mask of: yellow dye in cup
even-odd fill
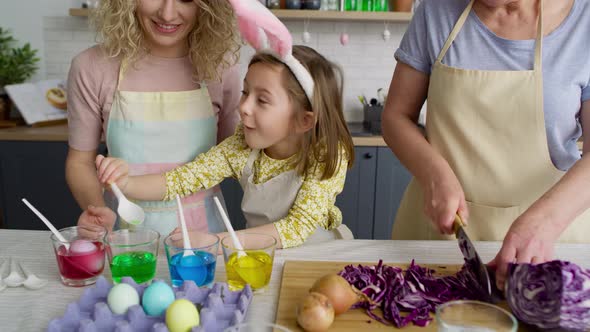
[[[248,251],[246,256],[239,257],[237,252],[232,253],[226,263],[226,270],[229,288],[233,291],[242,289],[248,283],[254,290],[262,288],[268,285],[271,276],[273,261],[271,256],[267,253],[263,251]]]

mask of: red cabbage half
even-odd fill
[[[536,265],[528,264],[510,264],[506,293],[508,303],[515,316],[522,321],[546,329],[564,329],[578,331],[590,331],[590,270],[585,270],[572,263],[557,260]]]
[[[373,302],[366,301],[355,304],[352,308],[364,308],[369,316],[378,321],[388,325],[392,324],[399,328],[403,327],[410,323],[420,326],[426,326],[431,320],[429,313],[434,312],[437,305],[453,300],[465,299],[476,300],[483,300],[487,297],[479,285],[474,275],[465,267],[455,275],[440,277],[434,275],[434,270],[421,267],[412,262],[408,269],[404,271],[400,267],[384,266],[381,259],[376,266],[356,266],[348,265],[339,274],[343,277],[352,285],[368,296]],[[382,309],[383,317],[378,316],[372,311],[378,308]]]

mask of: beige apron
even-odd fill
[[[452,68],[441,63],[443,58],[468,17],[473,5],[472,0],[457,22],[433,66],[428,93],[428,115],[426,121],[426,136],[429,142],[447,161],[463,187],[470,216],[467,231],[471,239],[498,241],[503,240],[512,222],[561,178],[564,172],[556,169],[550,158],[547,141],[543,107],[542,50],[543,25],[541,0],[535,51],[534,69],[525,71],[489,71]],[[393,239],[438,239],[449,238],[439,234],[430,220],[423,212],[423,192],[414,178],[407,189],[398,211],[392,234]],[[573,222],[558,240],[561,242],[588,242],[590,229],[590,215],[588,211]]]
[[[260,150],[252,150],[247,161],[246,166],[239,181],[244,193],[241,208],[247,222],[245,227],[250,228],[272,223],[279,220],[287,216],[295,200],[303,182],[303,178],[297,174],[295,170],[282,173],[263,183],[258,184],[254,183],[253,164],[260,154]],[[352,232],[343,224],[333,230],[326,230],[322,228],[317,228],[315,232],[305,241],[305,244],[316,243],[337,239],[353,239]]]

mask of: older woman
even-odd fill
[[[106,223],[98,216],[105,214],[104,205],[115,208],[116,202],[108,191],[104,199],[94,163],[101,137],[105,138],[109,155],[127,160],[134,174],[160,173],[187,162],[233,133],[239,118],[236,110],[240,96],[240,81],[237,70],[234,66],[239,47],[231,6],[227,1],[189,0],[103,0],[93,17],[102,43],[84,51],[73,59],[68,81],[69,125],[69,151],[66,166],[67,180],[75,198],[83,209],[91,207],[82,214],[79,223]],[[183,199],[187,222],[190,228],[199,230],[220,231],[211,197],[220,194],[219,186]],[[146,215],[145,225],[165,235],[176,227],[178,214],[175,202],[142,202]]]
[[[394,239],[435,239],[451,233],[456,212],[469,222],[468,231],[474,240],[503,240],[502,248],[492,263],[497,266],[498,285],[502,286],[508,262],[537,263],[551,259],[556,241],[589,242],[590,216],[586,211],[590,206],[590,156],[581,157],[576,143],[584,129],[590,128],[590,2],[586,0],[425,0],[418,9],[396,55],[398,62],[393,78],[383,119],[384,136],[389,146],[415,176],[407,189],[396,219],[392,235]],[[428,106],[425,137],[415,124],[425,98]],[[590,135],[586,135],[584,151],[590,151]]]

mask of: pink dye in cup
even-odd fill
[[[64,278],[76,280],[81,279],[87,279],[101,274],[104,268],[105,258],[105,247],[103,243],[99,242],[95,242],[85,241],[87,244],[81,244],[77,247],[71,246],[70,251],[68,251],[64,245],[60,246],[56,253],[60,273]]]

